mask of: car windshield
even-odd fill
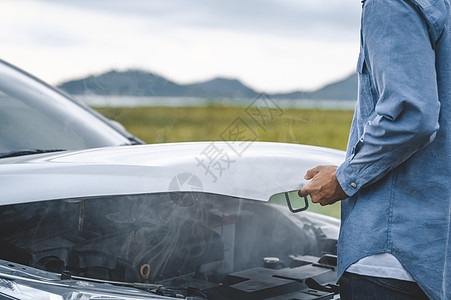
[[[0,155],[17,151],[32,150],[81,149],[126,144],[130,144],[129,140],[110,126],[77,103],[70,100],[55,90],[9,65],[0,61]]]
[[[336,253],[336,237],[331,239],[326,225],[315,223],[308,214],[291,214],[286,207],[269,203],[200,192],[175,192],[169,193],[111,196],[54,200],[2,206],[0,212],[0,258],[57,273],[69,271],[71,275],[123,282],[158,283],[177,294],[212,299],[262,299],[264,295],[278,295],[298,289],[307,291],[310,287],[302,279],[321,275],[323,281],[335,281],[334,267],[325,262],[312,266],[322,256]],[[318,298],[312,296],[307,299],[321,299],[327,292],[318,292]]]

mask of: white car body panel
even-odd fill
[[[299,189],[306,182],[303,178],[307,170],[318,165],[339,165],[344,159],[344,151],[294,144],[255,142],[239,155],[234,150],[232,142],[198,142],[194,143],[178,143],[102,148],[10,158],[0,160],[0,205],[55,199],[107,195],[151,193],[179,191],[200,191],[256,200],[267,201],[273,194]],[[204,165],[208,165],[209,160],[205,153],[210,150],[216,150],[216,164],[222,164],[223,171],[216,170],[213,160],[210,166],[213,176],[198,161],[203,160]],[[190,174],[199,179],[200,185],[177,184],[176,179],[180,174]]]

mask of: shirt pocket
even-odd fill
[[[356,114],[358,118],[362,119],[366,119],[373,113],[375,109],[375,105],[378,97],[376,91],[373,86],[371,76],[369,72],[365,61],[365,57],[363,51],[361,51],[359,57],[357,65],[358,81],[358,96],[356,108]]]

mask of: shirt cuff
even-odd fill
[[[343,164],[338,167],[336,171],[336,175],[337,179],[343,190],[349,197],[353,196],[359,189],[360,187],[359,183],[357,179],[357,175],[355,171],[351,165],[349,161],[345,161]]]

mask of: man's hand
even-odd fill
[[[332,204],[340,200],[346,199],[348,196],[342,189],[336,177],[335,171],[336,173],[337,166],[318,166],[314,168],[309,170],[308,170],[304,178],[311,181],[306,184],[298,193],[301,197],[311,194],[312,203],[319,203],[323,206]]]

